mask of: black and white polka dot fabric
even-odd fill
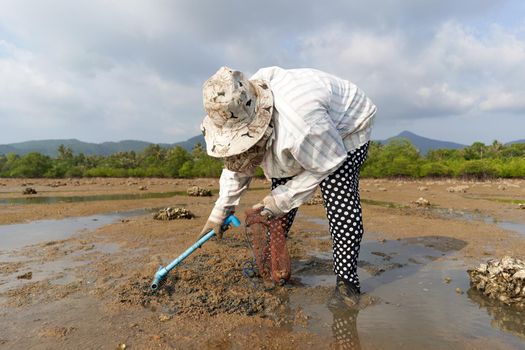
[[[283,223],[285,235],[287,238],[290,229],[292,225],[297,212],[298,208],[293,208],[295,209],[290,210],[285,217],[285,220],[283,220]],[[271,188],[272,190],[279,186],[280,185],[284,184],[292,178],[290,177],[286,178],[279,178],[281,179],[272,178],[272,183]]]
[[[329,224],[329,228],[333,244],[334,271],[337,276],[355,285],[359,291],[359,279],[357,273],[357,260],[363,233],[362,212],[359,191],[359,174],[367,155],[369,143],[367,143],[357,149],[349,152],[346,160],[337,170],[322,181],[320,187]],[[288,233],[297,212],[297,207],[287,214],[285,232]],[[272,189],[287,182],[289,178],[284,179],[272,179]]]

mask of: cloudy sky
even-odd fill
[[[372,0],[291,1],[135,0],[0,0],[0,144],[36,139],[76,138],[90,142],[114,141],[129,139],[171,143],[185,140],[199,133],[198,127],[203,115],[201,87],[203,82],[221,66],[226,65],[251,74],[261,67],[276,65],[287,68],[314,67],[349,79],[364,89],[377,105],[379,110],[373,137],[379,139],[390,137],[406,129],[424,136],[470,144],[475,141],[490,143],[495,139],[505,142],[525,138],[525,1],[481,0]]]

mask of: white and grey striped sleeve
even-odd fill
[[[251,176],[238,172],[234,172],[224,168],[222,171],[219,183],[220,183],[220,188],[219,197],[215,203],[214,207],[208,219],[209,220],[216,223],[222,223],[228,214],[233,210],[235,206],[239,204],[240,198],[249,186],[252,178]]]

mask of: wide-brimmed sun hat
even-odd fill
[[[245,80],[243,73],[226,67],[222,67],[203,84],[203,100],[204,108],[207,113],[201,125],[201,130],[205,137],[207,152],[210,156],[223,158],[243,153],[257,143],[264,135],[270,123],[273,111],[273,95],[267,82],[262,80]]]

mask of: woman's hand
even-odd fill
[[[216,236],[221,240],[224,232],[222,229],[222,223],[217,223],[213,221],[209,220],[208,220],[204,226],[199,236],[199,239],[206,235],[206,234],[212,230],[214,230]]]
[[[263,202],[258,203],[251,208],[255,209],[259,209],[262,208],[261,215],[269,217],[276,218],[280,217],[286,214],[285,212],[284,212],[277,206],[275,201],[272,195],[268,195],[261,201]]]

